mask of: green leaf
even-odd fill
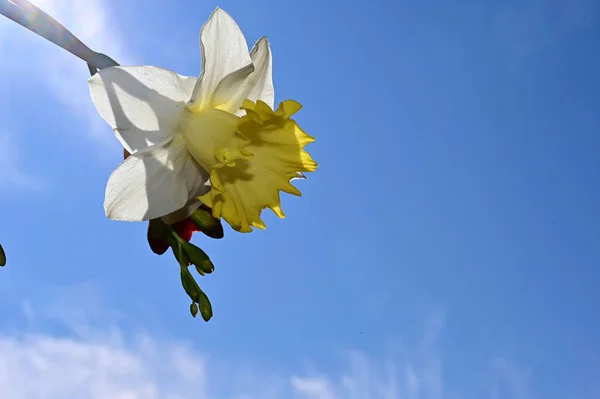
[[[190,306],[190,311],[193,317],[195,318],[198,312],[198,307],[196,303],[194,302],[192,302]]]
[[[224,232],[220,219],[215,218],[212,214],[211,209],[202,204],[193,214],[188,217],[196,226],[199,230],[208,236],[212,238],[219,239],[223,238]]]
[[[212,318],[213,314],[211,303],[205,293],[200,290],[200,300],[198,301],[202,318],[207,322]]]
[[[2,246],[0,244],[0,266],[5,266],[6,264],[6,255]]]

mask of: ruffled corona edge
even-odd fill
[[[246,99],[240,108],[247,112],[237,123],[235,136],[226,147],[218,147],[214,149],[214,155],[218,161],[210,174],[212,188],[210,192],[198,198],[211,208],[216,218],[222,217],[238,232],[252,232],[251,226],[262,230],[266,227],[261,217],[262,210],[269,207],[280,219],[285,217],[280,205],[280,190],[300,197],[300,191],[289,182],[298,177],[298,173],[315,171],[318,165],[304,149],[307,144],[314,142],[314,138],[302,130],[294,120],[289,118],[303,107],[294,100],[283,101],[274,112],[265,102],[259,100],[255,103]]]

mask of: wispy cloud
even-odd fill
[[[358,351],[350,351],[343,357],[344,369],[339,377],[335,378],[329,373],[309,377],[296,375],[291,378],[291,383],[295,391],[300,394],[302,398],[311,399],[358,399],[367,398],[390,399],[406,399],[441,398],[437,385],[430,385],[430,374],[440,372],[423,365],[422,359],[415,358],[401,359],[396,356],[391,356],[384,360],[377,361]]]
[[[119,27],[114,24],[113,12],[110,8],[110,2],[98,0],[36,0],[37,5],[58,20],[93,50],[105,53],[122,64],[131,64],[130,51],[126,51]],[[89,77],[89,73],[85,64],[67,53],[62,57],[50,57],[46,59],[48,72],[48,84],[57,97],[75,113],[80,115],[84,114],[88,120],[89,132],[93,138],[117,148],[119,147],[108,125],[100,118],[89,97],[89,90],[86,82]],[[63,51],[59,49],[50,49],[56,52]]]
[[[56,335],[43,328],[49,317],[45,309],[41,317],[26,303],[21,307],[28,326],[24,329],[0,332],[0,393],[13,399],[37,398],[122,399],[230,398],[235,399],[426,399],[438,397],[438,379],[442,380],[441,369],[436,366],[439,361],[431,348],[418,348],[414,356],[402,357],[390,353],[387,358],[375,358],[360,351],[347,350],[338,357],[340,367],[334,371],[300,370],[296,373],[284,374],[266,370],[258,360],[249,367],[243,368],[236,364],[238,359],[224,360],[199,351],[188,344],[144,332],[132,333],[110,323],[104,327],[82,328],[82,319],[62,318],[55,313],[50,324],[55,331],[58,322],[64,326],[59,330],[71,332]],[[427,331],[422,345],[432,345],[436,331]]]
[[[84,62],[54,45],[16,25],[3,22],[0,29],[9,30],[12,34],[0,33],[0,54],[4,72],[14,77],[13,81],[20,82],[24,85],[32,80],[39,80],[41,85],[51,92],[67,109],[67,113],[72,115],[73,121],[82,120],[87,126],[88,136],[117,150],[119,146],[109,127],[97,114],[90,99],[88,87],[86,82],[89,77],[89,73]],[[110,9],[110,2],[98,0],[35,0],[35,4],[61,23],[93,50],[106,53],[122,64],[132,63],[131,51],[126,51],[121,34]],[[81,137],[81,127],[72,133]],[[11,84],[8,90],[20,90],[15,85]],[[74,126],[72,122],[66,124],[65,131]]]
[[[126,345],[118,331],[112,331],[103,337],[59,338],[44,334],[30,334],[20,337],[0,337],[0,391],[4,396],[16,399],[35,398],[55,399],[62,398],[101,399],[172,398],[203,397],[207,382],[203,380],[206,371],[205,360],[199,355],[190,353],[184,346],[176,344],[160,344],[148,337],[138,336],[132,345]]]
[[[589,24],[595,19],[596,10],[595,3],[591,0],[559,0],[555,1],[541,0],[527,0],[525,1],[499,5],[500,9],[495,15],[492,25],[493,31],[497,36],[509,59],[519,63],[542,51],[563,46],[572,33]]]
[[[202,347],[164,336],[153,335],[144,330],[133,330],[122,325],[120,315],[105,310],[102,294],[94,285],[85,284],[75,289],[58,290],[56,295],[46,295],[47,301],[39,310],[23,302],[21,319],[26,321],[26,327],[17,328],[7,319],[12,328],[0,331],[0,393],[10,399],[38,398],[43,399],[75,398],[82,399],[358,399],[498,399],[504,397],[519,399],[536,399],[531,392],[531,372],[504,359],[492,362],[488,388],[474,397],[471,389],[462,390],[463,385],[454,384],[452,393],[445,387],[443,361],[439,346],[445,319],[443,312],[430,315],[420,337],[411,345],[392,348],[377,356],[357,350],[344,350],[336,356],[332,348],[335,366],[323,369],[313,364],[288,373],[270,369],[257,358],[251,361],[230,358],[226,359],[213,352],[203,352]],[[93,321],[81,305],[80,297],[86,297],[87,309],[94,308]],[[463,384],[469,389],[474,383],[466,370]],[[288,359],[285,366],[296,364],[302,359]]]
[[[22,155],[13,135],[7,132],[0,132],[0,179],[3,189],[11,188],[16,189],[39,190],[46,188],[46,181],[38,176],[31,173],[24,169],[26,164],[22,159]]]
[[[267,399],[303,398],[308,399],[362,399],[369,398],[392,399],[410,399],[433,398],[427,391],[427,386],[419,387],[427,381],[420,376],[421,371],[407,363],[394,361],[377,361],[359,352],[350,352],[342,357],[343,369],[340,378],[332,378],[326,374],[320,375],[299,373],[285,376],[259,371],[260,367],[245,370],[225,364],[195,350],[189,345],[155,338],[145,334],[129,335],[117,327],[103,331],[96,331],[83,335],[60,337],[41,332],[0,334],[0,393],[14,399],[36,398],[53,399],[70,397],[82,399],[226,398]]]
[[[506,396],[516,399],[536,399],[532,391],[531,392],[532,371],[528,368],[520,366],[512,362],[505,358],[499,358],[494,360],[493,364],[496,372],[497,384],[493,392],[493,399],[495,399]]]

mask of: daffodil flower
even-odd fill
[[[201,30],[202,73],[199,78],[183,76],[165,69],[149,66],[112,67],[103,69],[89,80],[91,97],[100,115],[113,129],[126,151],[132,154],[110,176],[107,186],[105,200],[106,215],[113,220],[142,221],[162,217],[168,224],[187,218],[198,206],[198,200],[210,207],[215,217],[222,217],[237,231],[248,232],[265,226],[260,216],[263,209],[270,208],[279,217],[285,217],[280,207],[280,191],[301,195],[289,181],[317,169],[317,164],[303,148],[314,139],[303,131],[291,117],[302,106],[294,100],[283,101],[274,111],[274,91],[272,79],[272,59],[269,44],[265,37],[261,38],[249,53],[245,38],[235,21],[224,11],[217,8]]]

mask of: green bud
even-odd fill
[[[147,238],[152,251],[157,254],[160,255],[164,254],[167,250],[169,246],[168,242],[166,238],[166,230],[163,222],[159,219],[153,219],[149,221],[148,227]]]
[[[185,256],[194,264],[201,275],[208,274],[212,273],[214,270],[214,266],[208,256],[203,250],[196,246],[185,241],[182,245]]]
[[[200,290],[200,300],[198,301],[202,318],[207,322],[212,318],[213,314],[212,307],[210,302],[208,298],[204,292]]]
[[[199,302],[201,297],[201,291],[197,283],[189,271],[187,264],[187,260],[180,246],[178,258],[180,262],[180,274],[183,287],[186,292],[192,301]]]
[[[219,239],[224,237],[224,231],[220,219],[215,218],[212,214],[211,209],[202,204],[193,214],[189,216],[189,219],[195,224],[198,229],[206,235],[212,238]]]
[[[214,266],[207,254],[202,249],[182,239],[171,226],[165,225],[167,233],[166,235],[168,244],[174,249],[175,256],[181,264],[181,261],[175,248],[181,248],[188,262],[187,264],[194,264],[201,275],[213,273],[214,269]]]
[[[0,266],[5,266],[6,264],[6,255],[4,251],[2,246],[0,244]]]
[[[198,307],[196,303],[194,302],[192,302],[190,306],[190,311],[193,317],[195,318],[198,312]]]

